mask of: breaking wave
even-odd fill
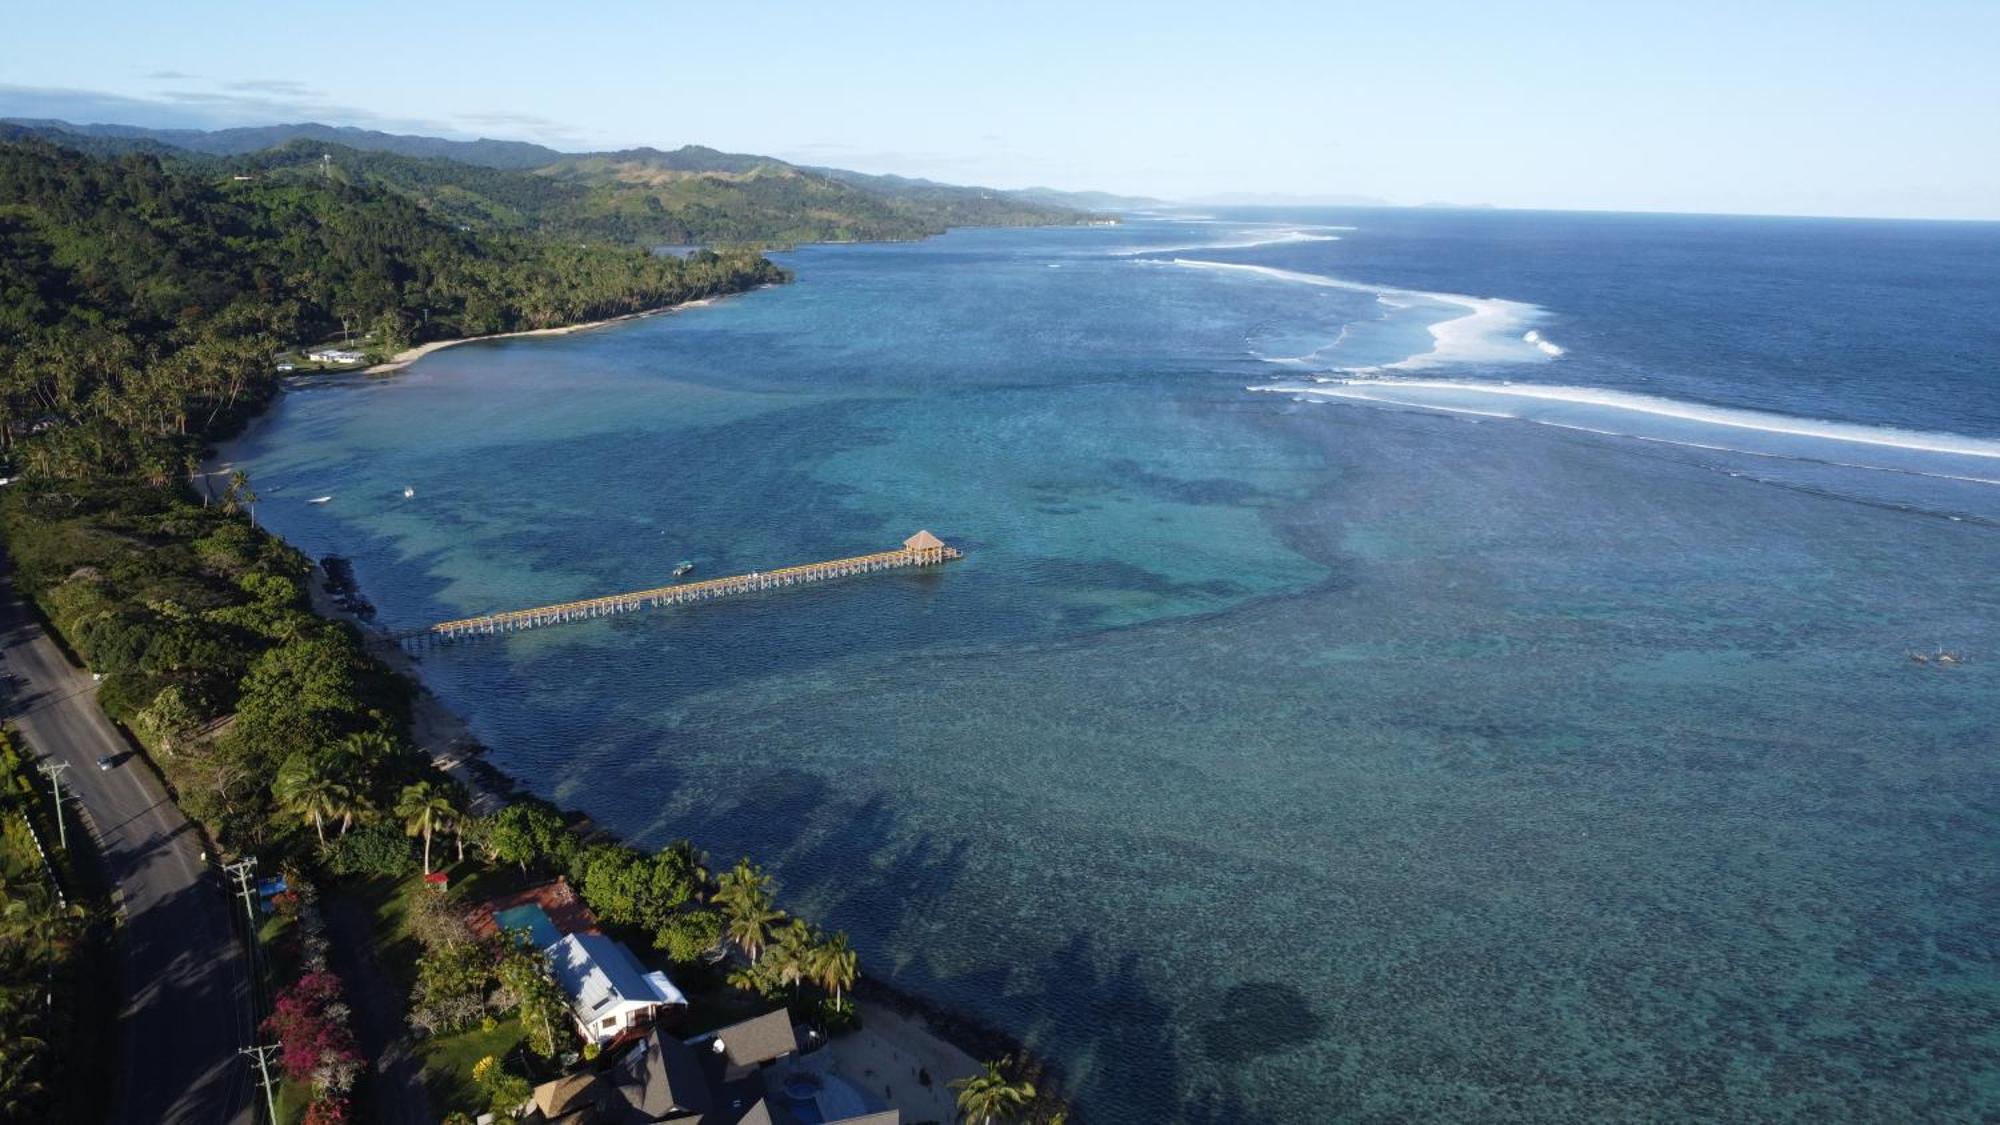
[[[1332,232],[1353,230],[1351,227],[1309,226],[1275,231],[1245,231],[1233,237],[1209,242],[1124,249],[1108,252],[1111,257],[1138,257],[1152,255],[1187,253],[1208,250],[1229,250],[1299,243],[1340,241],[1340,235]]]
[[[1369,370],[1412,370],[1459,362],[1512,363],[1547,361],[1564,353],[1562,349],[1546,341],[1535,330],[1523,331],[1548,314],[1538,306],[1524,302],[1368,284],[1329,276],[1255,265],[1175,257],[1171,263],[1175,266],[1256,276],[1275,281],[1374,294],[1381,303],[1397,309],[1429,305],[1441,312],[1460,311],[1428,326],[1433,343],[1432,350]]]

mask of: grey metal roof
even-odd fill
[[[685,998],[664,974],[647,972],[624,946],[600,933],[569,934],[549,948],[553,972],[582,1022],[587,1024],[623,1004],[686,1004]]]

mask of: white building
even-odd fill
[[[306,358],[315,362],[330,364],[344,364],[361,362],[365,357],[365,353],[337,348],[322,348],[306,352]]]
[[[664,973],[646,971],[627,948],[600,933],[573,933],[547,947],[555,978],[570,1000],[572,1013],[585,1039],[601,1046],[628,1029],[646,1026],[661,1007],[686,1007],[686,998]]]

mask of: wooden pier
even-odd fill
[[[416,629],[384,632],[383,639],[407,646],[520,631],[539,627],[612,616],[644,608],[662,608],[888,570],[938,565],[963,556],[925,529],[912,536],[897,550],[728,577],[679,584],[640,591],[447,621]]]

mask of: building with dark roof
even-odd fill
[[[901,1125],[896,1110],[831,1118],[815,1103],[804,1112],[820,1079],[806,1067],[797,1065],[798,1038],[787,1013],[783,1008],[683,1042],[652,1029],[615,1063],[608,1076],[611,1093],[600,1110],[607,1125],[798,1125],[808,1121],[839,1125]],[[787,1089],[794,1083],[804,1083],[805,1096]]]

